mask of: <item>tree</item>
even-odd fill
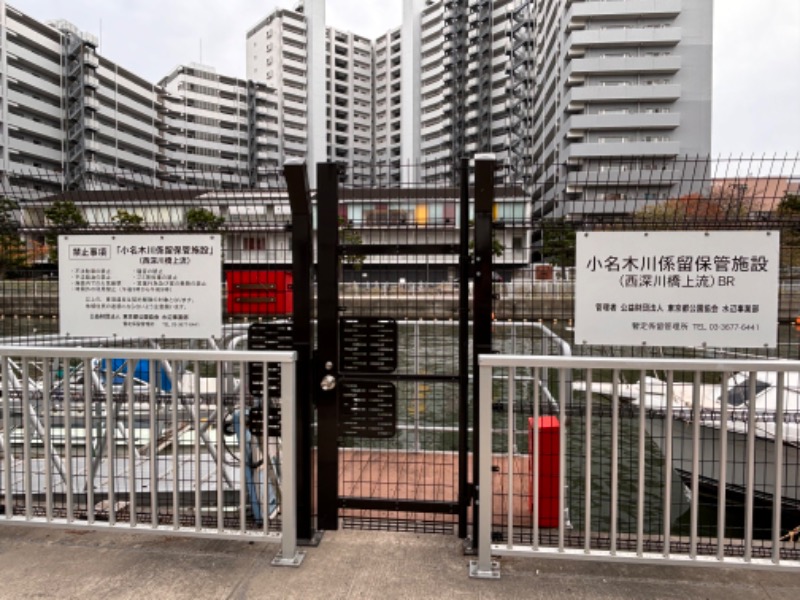
[[[120,229],[127,232],[138,232],[144,230],[144,218],[141,216],[127,211],[123,209],[119,209],[116,214],[112,217],[112,221],[119,226]]]
[[[215,215],[212,211],[204,208],[192,208],[187,210],[185,215],[187,227],[190,231],[209,231],[214,232],[219,231],[225,220],[224,217]]]
[[[787,193],[781,201],[777,209],[777,214],[780,216],[786,216],[792,218],[800,217],[800,194]]]
[[[59,235],[68,234],[88,227],[88,223],[79,209],[72,201],[66,200],[60,200],[52,203],[44,212],[45,216],[50,223],[45,236],[45,240],[48,246],[48,257],[51,263],[58,263],[58,239]]]
[[[542,222],[542,257],[544,261],[560,268],[563,276],[565,268],[575,266],[576,244],[576,233],[574,227],[563,218],[551,219]]]
[[[643,226],[658,229],[694,229],[710,226],[718,228],[720,223],[740,221],[748,216],[749,208],[744,200],[742,194],[731,188],[715,188],[709,196],[696,193],[687,194],[678,198],[669,199],[647,207],[635,213],[634,220]]]
[[[339,215],[338,223],[340,238],[340,245],[359,246],[364,242],[359,232],[349,226],[349,221],[345,218]],[[342,255],[342,263],[352,264],[357,272],[361,269],[366,257],[362,254],[349,252]]]
[[[781,244],[780,242],[781,265],[785,267],[795,267],[800,266],[800,224],[800,194],[793,194],[787,193],[781,201],[776,211],[776,215],[780,221],[781,229]]]
[[[16,217],[18,207],[17,203],[7,198],[0,198],[0,279],[4,279],[7,272],[21,267],[27,263],[25,245],[20,236],[19,229],[19,223]]]

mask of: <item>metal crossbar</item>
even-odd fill
[[[471,576],[497,578],[500,571],[491,556],[556,556],[587,559],[779,568],[800,566],[797,537],[800,520],[800,440],[797,427],[800,399],[794,388],[800,376],[800,362],[779,360],[718,360],[549,357],[510,355],[480,355],[480,420],[486,425],[479,432],[480,469],[478,559],[471,563]],[[559,399],[557,457],[543,445],[538,396],[546,371],[557,372],[555,397]],[[514,382],[532,375],[541,385],[535,387],[532,413],[515,411],[521,399]],[[541,513],[554,503],[556,523],[544,524]],[[557,498],[545,496],[541,488],[557,486]],[[518,439],[529,437],[527,452],[518,450]],[[499,402],[508,407],[505,415],[495,414]],[[625,384],[622,373],[636,380]]]

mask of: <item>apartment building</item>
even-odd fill
[[[0,47],[0,121],[3,127],[0,142],[0,171],[4,190],[20,189],[23,196],[44,195],[68,189],[116,189],[184,185],[209,185],[213,179],[225,187],[263,187],[283,162],[277,143],[279,136],[276,105],[266,84],[217,75],[212,68],[195,65],[179,67],[156,86],[97,53],[98,39],[63,20],[43,23],[0,1],[2,20]]]
[[[375,186],[398,185],[403,179],[402,135],[403,115],[402,93],[404,89],[403,85],[402,52],[402,34],[400,28],[395,28],[374,40],[374,134]],[[410,107],[406,107],[407,114]]]
[[[66,100],[64,92],[67,81],[64,65],[64,35],[59,30],[29,18],[0,1],[0,116],[2,131],[0,138],[0,170],[5,188],[14,185],[52,191],[61,189],[67,156]],[[95,41],[89,37],[89,46]]]
[[[279,167],[283,166],[280,157],[277,103],[264,84],[217,74],[212,67],[192,63],[178,67],[158,83],[161,101],[159,172],[162,181],[181,186],[244,188],[264,187],[277,180]]]
[[[462,158],[484,153],[493,153],[499,161],[506,161],[508,156],[508,28],[507,17],[512,2],[504,0],[428,0],[419,12],[422,44],[419,55],[419,91],[422,101],[420,118],[421,137],[422,180],[428,183],[454,180],[451,166]]]
[[[369,185],[373,180],[372,162],[374,154],[373,101],[378,94],[373,79],[373,43],[365,37],[324,26],[324,3],[318,0],[292,10],[279,8],[247,32],[247,73],[250,80],[264,82],[275,89],[277,124],[281,133],[279,152],[282,159],[309,158],[309,163],[328,160],[340,163],[347,182],[358,185]],[[324,136],[324,144],[314,153],[311,131],[315,119]],[[315,58],[312,30],[324,33],[324,52]],[[312,90],[315,72],[325,79],[324,93],[315,94]],[[322,153],[315,160],[310,157]]]
[[[522,132],[522,137],[513,140],[517,169],[539,184],[532,188],[535,213],[564,215],[629,213],[640,200],[657,200],[700,191],[709,173],[694,161],[689,164],[679,157],[709,157],[711,132],[712,3],[675,0],[549,0],[515,2],[512,35],[512,80],[530,100],[515,105],[511,130]],[[529,153],[530,165],[519,160],[520,150]]]
[[[376,167],[371,180],[378,185],[408,181],[410,171],[399,166],[422,162],[414,180],[428,184],[454,182],[453,163],[479,153],[493,153],[508,169],[503,176],[508,184],[527,185],[540,214],[623,213],[631,210],[634,200],[663,198],[696,191],[679,187],[684,172],[678,156],[707,157],[710,151],[712,4],[671,0],[406,0],[402,26],[372,41],[372,154]],[[357,51],[365,62],[371,47],[364,39],[358,49],[348,42],[353,35],[327,29],[326,134],[327,158],[354,165],[368,153],[354,149],[356,115],[351,111],[352,99],[347,96],[352,75],[341,71]],[[248,76],[258,78],[264,65],[276,67],[270,73],[278,93],[293,94],[292,69],[303,69],[303,55],[282,70],[279,55],[288,44],[299,52],[304,45],[302,7],[294,11],[277,11],[271,19],[297,23],[295,27],[273,28],[273,57],[248,53]],[[301,95],[291,97],[302,106]]]
[[[308,75],[307,28],[303,12],[281,9],[272,13],[248,32],[246,60],[248,79],[263,82],[275,90],[275,112],[269,115],[271,123],[281,134],[276,141],[276,154],[279,160],[305,158],[308,147],[308,136],[307,125],[309,114],[307,99]]]
[[[504,166],[503,183],[528,188],[535,214],[625,213],[642,198],[655,200],[697,191],[678,186],[684,175],[679,156],[708,156],[710,149],[712,3],[671,0],[405,0],[402,25],[373,40],[325,26],[324,0],[310,0],[295,9],[276,9],[247,33],[247,80],[228,77],[202,65],[186,65],[153,85],[97,54],[97,40],[65,22],[41,23],[3,3],[2,156],[4,177],[38,189],[145,185],[207,185],[220,172],[231,186],[263,186],[256,173],[278,169],[287,159],[330,160],[343,164],[344,181],[352,185],[454,184],[454,165],[459,159],[490,151]],[[199,172],[186,178],[173,173],[182,170]]]

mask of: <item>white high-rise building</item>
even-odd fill
[[[404,121],[403,116],[408,113],[410,107],[402,107],[402,31],[398,28],[390,31],[376,39],[374,45],[374,115],[373,119],[374,129],[375,184],[379,186],[398,185],[402,180],[403,174],[402,161],[402,129]],[[407,118],[406,122],[414,122]]]
[[[279,161],[295,158],[305,158],[308,148],[308,129],[309,113],[307,96],[308,74],[307,30],[305,17],[302,12],[281,9],[272,13],[248,32],[246,42],[247,46],[246,59],[248,79],[263,82],[275,90],[275,113],[269,117],[280,133],[277,150]]]
[[[266,85],[217,74],[212,67],[191,64],[178,67],[158,84],[163,94],[159,161],[162,179],[181,185],[212,186],[218,181],[224,188],[261,187],[271,178],[275,179],[280,166],[277,106]]]
[[[711,140],[712,3],[675,0],[620,0],[603,2],[594,0],[516,0],[513,13],[511,82],[521,92],[514,106],[511,130],[515,135],[510,144],[517,173],[531,177],[535,212],[542,214],[626,214],[635,208],[636,201],[668,198],[698,190],[680,183],[692,178],[698,186],[708,175],[693,162],[687,175],[681,157],[707,159]]]
[[[512,2],[508,0],[428,0],[419,13],[422,44],[419,56],[419,91],[422,101],[419,122],[422,134],[422,178],[426,183],[455,180],[451,166],[463,158],[470,158],[476,154],[493,153],[499,162],[507,158],[508,140],[507,90],[508,84],[508,31],[507,14]]]
[[[328,159],[355,165],[367,156],[366,143],[355,149],[353,128],[361,123],[352,103],[352,73],[346,71],[353,60],[367,60],[371,51],[374,68],[370,95],[362,97],[373,102],[372,132],[373,184],[409,182],[407,164],[421,163],[415,177],[426,184],[455,181],[453,165],[478,153],[493,153],[507,168],[503,181],[528,187],[539,213],[629,212],[632,199],[669,197],[684,191],[676,187],[683,174],[678,156],[707,157],[710,151],[712,8],[709,2],[690,3],[670,0],[405,0],[402,25],[370,43],[360,38],[356,46],[352,34],[326,29],[328,47],[326,81],[328,93],[324,110],[329,120],[325,138]],[[293,81],[294,70],[304,73],[305,19],[300,7],[295,11],[278,11],[265,22],[282,21],[270,30],[255,27],[248,38],[248,77],[264,78],[297,105],[297,114],[312,118],[301,91],[302,82]],[[281,130],[290,142],[302,139],[302,123]],[[259,43],[272,48],[269,55],[259,50]],[[298,53],[294,64],[286,54]]]
[[[349,183],[367,185],[372,182],[372,163],[374,152],[373,106],[376,93],[373,77],[373,43],[362,36],[325,27],[321,0],[316,0],[294,10],[278,9],[247,32],[247,73],[249,79],[264,82],[275,90],[279,128],[281,132],[280,153],[283,159],[308,158],[309,164],[325,161],[340,162]],[[321,44],[312,36],[325,34]],[[315,56],[317,46],[325,52]]]
[[[3,128],[0,143],[0,182],[4,190],[21,189],[30,195],[44,195],[68,189],[116,189],[178,185],[207,185],[213,180],[232,187],[262,187],[283,163],[278,144],[277,106],[266,84],[218,75],[211,68],[193,65],[178,68],[156,86],[97,53],[98,39],[65,21],[39,22],[0,0],[0,122]]]
[[[60,190],[63,186],[68,147],[66,106],[67,76],[64,67],[64,35],[61,31],[30,18],[0,1],[0,110],[0,121],[2,128],[0,139],[0,173],[5,189],[10,185],[26,187],[44,192]]]
[[[81,187],[192,184],[211,182],[211,172],[226,174],[229,186],[264,186],[263,170],[278,171],[287,159],[304,159],[311,165],[325,159],[343,164],[343,180],[352,185],[443,184],[456,182],[453,165],[478,153],[493,153],[505,166],[502,183],[528,188],[535,214],[622,213],[632,210],[634,200],[665,198],[696,190],[680,189],[680,156],[706,157],[710,151],[712,3],[665,0],[405,0],[402,25],[373,40],[325,26],[324,0],[310,0],[293,10],[277,9],[247,33],[247,81],[219,74],[210,68],[192,64],[175,70],[155,86],[96,53],[97,40],[65,22],[41,23],[0,1],[2,17],[1,161],[4,180],[43,190]],[[175,176],[174,170],[198,170],[202,175]]]

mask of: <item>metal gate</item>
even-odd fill
[[[474,423],[469,373],[478,353],[491,349],[491,218],[494,160],[477,161],[474,187],[470,187],[467,160],[455,169],[460,185],[447,187],[347,188],[340,185],[339,166],[331,163],[317,165],[317,347],[313,354],[310,380],[317,418],[316,495],[317,527],[322,530],[351,527],[424,531],[456,531],[467,538],[468,518],[476,518],[476,507],[470,508],[477,478],[472,470]],[[288,165],[286,173],[290,196],[306,195],[303,165]],[[476,209],[470,214],[470,191],[476,198]],[[296,306],[294,322],[301,318]],[[474,242],[469,238],[474,224]]]

